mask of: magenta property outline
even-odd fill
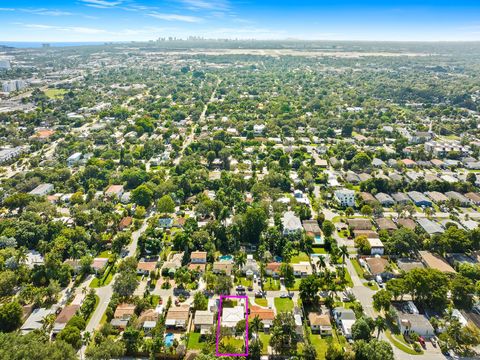
[[[216,334],[216,356],[222,357],[223,356],[248,356],[248,296],[236,295],[220,295],[219,304],[218,318],[218,322]],[[231,354],[227,354],[219,353],[219,342],[221,323],[222,303],[223,299],[228,299],[226,298],[241,299],[245,299],[246,319],[246,329],[245,350],[244,354],[235,353]]]

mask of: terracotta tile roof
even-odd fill
[[[258,316],[261,320],[265,320],[269,321],[269,320],[273,321],[275,317],[275,315],[273,309],[268,309],[253,305],[249,306],[250,312],[249,318],[252,319],[256,317],[254,316]]]
[[[315,312],[311,312],[308,316],[310,324],[310,325],[317,326],[331,326],[330,316],[327,314],[323,314]]]

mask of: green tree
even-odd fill
[[[297,350],[297,346],[299,339],[295,329],[296,329],[295,324],[293,313],[289,312],[279,312],[273,322],[273,327],[271,333],[271,337],[269,343],[273,350],[276,354],[286,356],[296,354]]]
[[[171,197],[170,195],[165,195],[159,199],[157,205],[157,211],[160,213],[164,213],[169,214],[174,212],[175,210],[175,203]]]
[[[283,278],[285,287],[287,288],[287,291],[292,288],[294,287],[295,281],[294,269],[293,268],[290,264],[286,263],[282,263],[279,270],[281,278],[282,276]]]
[[[476,290],[473,281],[461,275],[457,275],[451,282],[451,290],[452,300],[457,308],[466,310],[470,310],[473,306],[474,302],[475,290]]]
[[[126,351],[124,343],[121,341],[117,341],[107,338],[98,344],[93,344],[88,347],[85,352],[87,359],[92,360],[104,360],[109,359],[120,358],[124,356]]]
[[[125,272],[121,272],[115,279],[113,286],[113,291],[117,294],[122,297],[127,297],[127,298],[132,296],[139,283],[136,276],[136,273],[131,271],[127,271]]]
[[[321,281],[317,276],[313,275],[309,275],[301,280],[299,288],[300,293],[300,297],[304,304],[314,303],[317,299],[318,293],[321,287]]]
[[[355,356],[355,360],[394,360],[394,356],[392,347],[388,342],[375,339],[368,341],[362,340],[356,341],[354,345]]]
[[[203,293],[198,291],[199,292],[196,292],[194,296],[194,300],[193,304],[194,310],[207,310],[208,304],[208,299]]]
[[[335,226],[331,221],[327,220],[325,220],[322,225],[322,230],[324,234],[326,237],[330,237],[332,236],[334,231],[335,231]]]
[[[363,205],[360,211],[362,215],[367,216],[371,216],[373,214],[373,210],[371,206],[367,205]]]
[[[58,333],[57,338],[58,340],[62,340],[71,345],[76,349],[80,348],[82,344],[82,338],[81,334],[80,329],[74,326],[66,326],[65,328]]]
[[[143,206],[147,208],[151,205],[153,197],[153,192],[147,185],[143,184],[133,190],[131,194],[132,201],[138,205]]]
[[[385,312],[389,310],[391,304],[392,294],[389,290],[381,289],[373,295],[373,306],[376,311],[380,311],[384,310]]]
[[[16,330],[22,323],[22,319],[23,313],[22,308],[18,302],[12,301],[0,306],[0,331],[8,332]]]
[[[371,339],[371,335],[372,329],[367,321],[364,317],[360,317],[362,318],[357,319],[353,325],[352,326],[352,338],[355,340],[364,340],[368,341]]]
[[[15,287],[17,282],[15,273],[11,270],[7,270],[0,273],[0,296],[6,296],[13,295],[14,291],[14,287]]]

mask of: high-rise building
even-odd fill
[[[5,92],[9,92],[18,91],[26,87],[26,82],[23,80],[12,80],[4,82],[3,81],[2,87],[2,91]]]

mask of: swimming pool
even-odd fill
[[[165,345],[168,347],[172,346],[174,338],[174,334],[172,333],[167,333],[165,336]]]
[[[233,256],[231,255],[224,255],[219,257],[219,261],[229,261],[233,260]]]
[[[324,245],[324,241],[323,241],[321,236],[319,235],[315,235],[314,242],[317,245]]]
[[[282,262],[283,259],[281,258],[283,257],[277,256],[274,257],[275,262]]]

